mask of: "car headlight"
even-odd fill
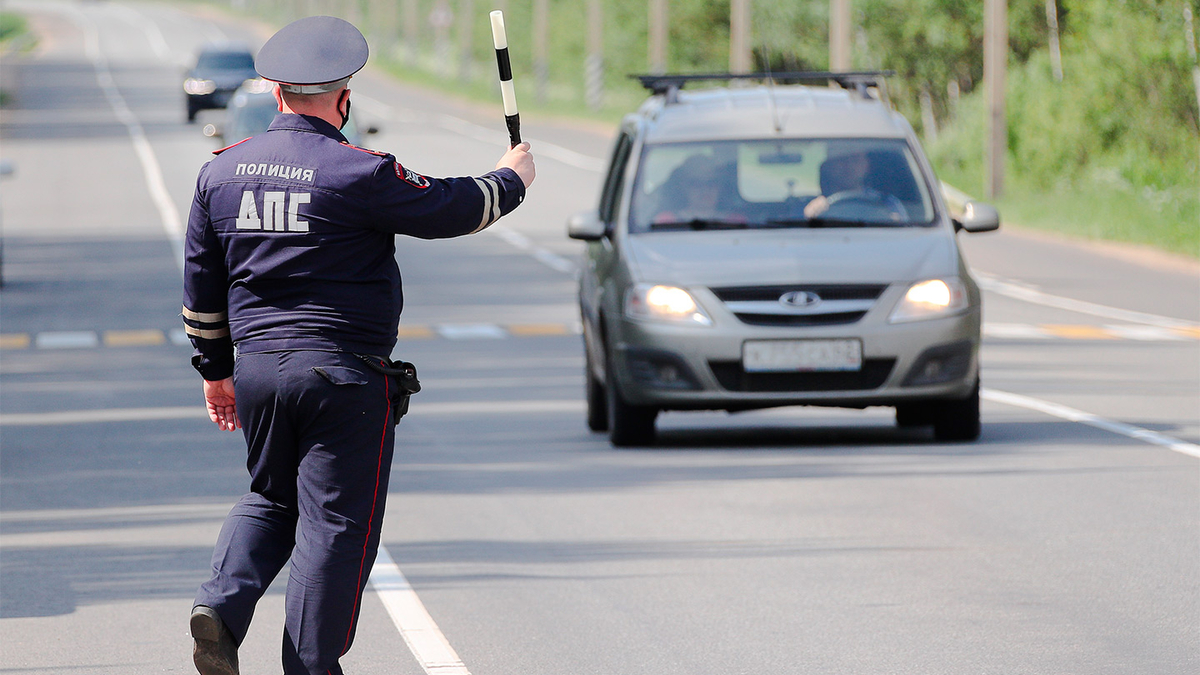
[[[213,93],[217,87],[215,81],[206,79],[194,78],[187,78],[184,83],[184,88],[185,92],[191,95],[203,95]]]
[[[889,322],[896,323],[940,318],[960,312],[968,307],[969,302],[965,285],[956,276],[944,279],[931,279],[912,284],[889,318]]]
[[[706,326],[712,325],[712,320],[686,290],[672,286],[645,284],[638,284],[627,292],[625,300],[625,313],[629,318],[656,320],[695,324]]]

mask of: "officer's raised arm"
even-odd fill
[[[427,239],[451,238],[481,231],[517,208],[524,201],[527,185],[532,183],[536,171],[526,142],[506,151],[497,164],[497,169],[480,176],[447,178],[433,178],[422,175],[404,166],[391,154],[377,153],[380,163],[376,170],[369,197],[372,226],[385,231]]]

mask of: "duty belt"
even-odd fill
[[[357,356],[370,368],[384,375],[396,378],[400,388],[392,403],[392,408],[395,424],[408,412],[410,396],[422,390],[417,376],[417,372],[415,367],[412,363],[403,361],[394,361],[389,358],[358,354]]]

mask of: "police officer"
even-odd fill
[[[190,621],[196,667],[202,675],[237,675],[237,648],[245,636],[257,601],[290,557],[282,660],[285,674],[341,674],[339,659],[352,645],[362,594],[379,545],[398,406],[411,390],[388,358],[395,344],[402,297],[394,234],[430,239],[455,237],[480,231],[519,206],[536,172],[525,142],[504,153],[495,170],[478,177],[432,179],[403,166],[393,155],[350,146],[340,132],[350,113],[349,78],[366,64],[369,48],[353,25],[334,17],[309,17],[285,26],[265,44],[255,60],[258,74],[274,83],[280,112],[266,132],[220,151],[200,170],[186,236],[183,319],[195,349],[192,362],[202,376],[209,416],[222,430],[242,429],[247,442],[251,490],[234,506],[223,526],[214,551],[211,577],[198,591]]]

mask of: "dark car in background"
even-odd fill
[[[213,43],[201,48],[195,66],[186,73],[183,86],[185,92],[188,122],[194,122],[199,110],[225,108],[236,90],[248,79],[256,78],[257,74],[254,68],[254,56],[248,46],[238,43]]]
[[[278,105],[273,93],[273,83],[260,79],[252,79],[244,82],[234,93],[227,106],[224,122],[217,124],[207,124],[204,129],[205,135],[214,137],[224,144],[233,144],[265,131],[278,113]],[[357,122],[353,110],[346,125],[341,131],[351,144],[361,145],[363,135],[377,133],[378,129],[374,125],[361,130]]]

